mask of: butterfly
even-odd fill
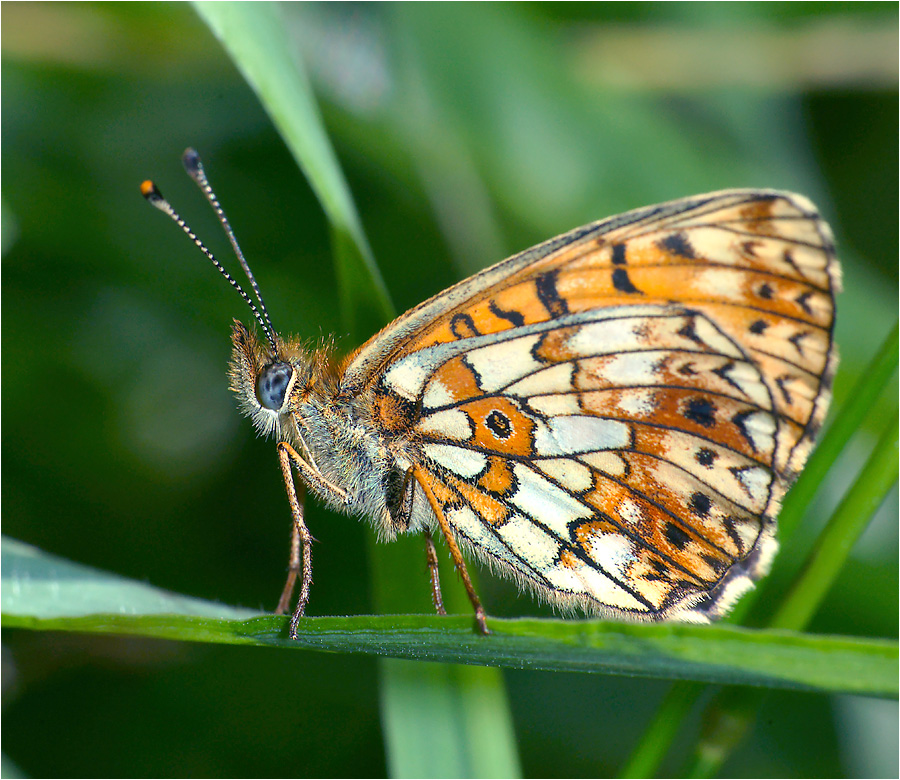
[[[149,180],[141,186],[146,198],[176,221],[248,302],[262,330],[262,338],[235,320],[230,385],[259,433],[275,438],[294,523],[289,577],[277,609],[286,612],[298,579],[301,590],[289,629],[294,638],[309,598],[312,539],[304,523],[303,487],[339,511],[368,518],[384,541],[405,533],[423,533],[435,608],[444,614],[432,533],[443,535],[473,606],[478,627],[489,634],[483,608],[466,571],[464,552],[563,611],[621,619],[707,622],[721,616],[768,569],[777,548],[775,520],[783,495],[804,465],[829,405],[837,359],[833,331],[840,271],[830,230],[807,197],[774,190],[727,190],[643,208],[574,229],[485,269],[403,314],[342,361],[276,334],[252,275],[194,150],[186,151],[183,163],[218,213],[256,296],[255,303],[199,241]]]

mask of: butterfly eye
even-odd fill
[[[283,406],[287,389],[293,375],[293,368],[290,363],[281,363],[270,364],[259,376],[257,383],[257,397],[262,406],[271,410],[279,411]]]

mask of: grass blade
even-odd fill
[[[195,3],[197,12],[215,34],[258,97],[313,188],[332,227],[334,253],[341,287],[342,313],[353,334],[370,333],[373,321],[384,322],[393,317],[393,310],[385,284],[376,265],[348,187],[325,129],[307,77],[292,51],[278,7],[272,3],[226,2]],[[369,313],[374,308],[377,315],[360,316],[360,312]]]
[[[897,695],[897,643],[881,640],[805,635],[782,631],[759,631],[724,625],[632,624],[583,620],[535,619],[491,619],[492,636],[483,637],[472,631],[472,616],[400,615],[307,618],[301,622],[299,641],[286,639],[287,617],[250,613],[188,598],[178,601],[181,614],[161,613],[172,608],[171,594],[53,556],[5,537],[2,546],[2,627],[142,636],[184,641],[263,646],[375,655],[409,660],[556,671],[574,671],[887,696]],[[442,672],[422,664],[387,666],[398,689],[384,695],[390,707],[406,706],[413,690],[421,713],[433,712],[433,721],[419,720],[418,731],[431,754],[471,755],[471,765],[488,768],[504,756],[504,769],[516,768],[513,751],[497,737],[510,732],[508,715],[496,700],[498,693],[492,678],[499,670],[449,666]],[[389,759],[408,773],[421,764],[419,745],[411,755]],[[141,608],[127,601],[137,588],[149,593]],[[392,712],[391,724],[408,724],[407,711]],[[36,607],[51,583],[53,598],[42,611]],[[405,745],[407,736],[390,733],[388,746]],[[422,676],[417,682],[410,675],[410,668]],[[438,732],[424,728],[430,723]]]

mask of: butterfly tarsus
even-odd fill
[[[426,528],[423,532],[426,549],[426,560],[430,575],[432,590],[432,598],[435,609],[438,615],[445,616],[447,615],[443,602],[440,582],[439,567],[439,562],[433,538],[430,530]]]
[[[300,535],[296,523],[292,521],[291,544],[291,551],[289,563],[287,579],[277,606],[275,612],[276,615],[283,615],[289,610],[294,588],[301,569],[301,544]]]
[[[278,612],[287,611],[297,578],[300,578],[300,594],[290,622],[289,633],[291,639],[298,639],[298,625],[309,599],[310,588],[312,583],[311,548],[313,540],[304,522],[303,507],[298,495],[291,470],[291,462],[299,459],[296,453],[288,444],[281,442],[278,447],[279,460],[287,491],[294,524],[292,535],[291,555],[288,578],[278,604]]]

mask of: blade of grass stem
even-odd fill
[[[652,777],[664,759],[683,724],[684,717],[704,690],[704,685],[692,682],[677,681],[671,686],[643,734],[639,742],[619,776],[623,778],[639,778]]]
[[[837,577],[855,543],[867,526],[869,521],[897,480],[898,470],[898,418],[896,414],[879,440],[857,479],[847,492],[819,537],[804,568],[771,622],[770,627],[799,631],[804,629]]]
[[[370,334],[364,329],[371,326],[369,319],[359,320],[358,311],[367,312],[375,307],[382,323],[395,316],[387,289],[376,265],[349,189],[326,131],[306,73],[294,53],[278,5],[274,3],[227,2],[199,2],[194,4],[196,11],[218,38],[266,110],[316,194],[332,227],[333,248],[341,290],[342,314],[355,336]],[[348,242],[356,249],[350,251]]]

